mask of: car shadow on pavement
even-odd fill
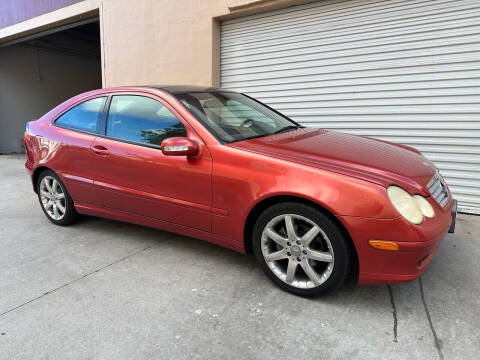
[[[175,234],[152,228],[144,227],[144,226],[90,216],[82,215],[71,227],[78,228],[82,228],[86,227],[90,230],[98,231],[103,234],[108,233],[118,237],[118,241],[122,241],[121,233],[128,237],[134,235],[134,239],[138,241],[152,241],[156,243],[156,247],[161,249],[167,247],[173,249],[175,254],[182,254],[182,257],[202,258],[204,262],[210,262],[215,264],[220,267],[236,266],[239,271],[244,271],[246,275],[253,272],[258,274],[259,280],[265,283],[267,288],[270,287],[270,291],[278,291],[288,296],[295,296],[277,289],[275,285],[268,280],[256,263],[253,255],[244,255],[212,243],[189,237]],[[354,298],[360,294],[365,295],[372,292],[372,297],[378,296],[380,286],[357,286],[355,275],[352,273],[343,286],[332,293],[316,298],[305,299],[305,301],[320,301],[328,303],[338,302],[341,298]]]

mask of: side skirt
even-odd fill
[[[94,206],[95,205],[90,204],[75,202],[75,208],[78,213],[88,215],[116,220],[145,226],[195,238],[225,247],[241,253],[245,255],[244,243],[215,234],[195,229],[181,225],[155,219],[139,215],[117,211],[112,209]]]

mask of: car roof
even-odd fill
[[[217,91],[226,92],[231,92],[233,91],[214,87],[197,86],[191,85],[150,85],[148,86],[140,86],[143,87],[154,88],[166,91],[172,94],[178,94],[196,92],[219,92]]]
[[[133,91],[137,91],[143,89],[158,89],[164,91],[173,95],[174,96],[183,94],[187,93],[204,92],[233,92],[235,91],[219,88],[202,86],[184,85],[166,85],[162,86],[158,85],[146,85],[136,86],[129,85],[125,86],[122,86],[103,88],[92,90],[79,94],[68,100],[79,100],[93,96],[99,95],[106,96],[106,94],[113,92]]]

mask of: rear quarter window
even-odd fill
[[[72,108],[56,119],[55,125],[63,127],[93,132],[97,132],[97,127],[100,116],[103,112],[106,97],[101,97],[88,100]]]

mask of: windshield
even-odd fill
[[[300,126],[286,117],[270,109],[264,105],[242,94],[231,92],[192,92],[188,93],[177,94],[176,96],[189,111],[215,136],[221,141],[227,143],[270,135],[299,128]]]

